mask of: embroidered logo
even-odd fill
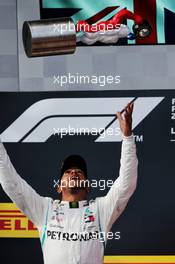
[[[84,217],[85,223],[94,222],[95,220],[95,218],[92,211],[88,208],[90,207],[87,207],[85,211],[85,213]]]

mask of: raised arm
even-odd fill
[[[10,198],[25,215],[39,228],[42,227],[43,223],[43,219],[48,205],[49,199],[47,198],[42,197],[38,194],[35,191],[29,184],[18,175],[10,160],[5,148],[1,141],[0,143],[0,182],[2,186],[2,187],[6,193]]]
[[[132,134],[132,120],[133,104],[127,105],[127,107],[123,115],[117,112],[117,117],[119,121],[121,129],[123,135],[123,139],[121,152],[120,169],[119,177],[115,181],[113,185],[109,191],[106,196],[97,198],[99,209],[100,222],[101,228],[103,232],[107,232],[111,229],[112,225],[121,214],[125,208],[127,204],[129,199],[133,193],[136,187],[137,179],[137,168],[138,162],[136,154],[136,148],[134,138]]]

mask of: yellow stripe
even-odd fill
[[[175,256],[105,256],[104,258],[104,262],[105,264],[110,263],[114,263],[118,264],[123,263],[175,263]]]
[[[26,230],[22,231],[21,230],[16,231],[12,230],[14,231],[0,231],[0,238],[39,238],[39,234],[38,231],[24,231]]]
[[[19,208],[13,203],[0,203],[0,210],[19,210]]]

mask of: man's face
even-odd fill
[[[83,171],[77,167],[72,167],[68,169],[64,172],[64,173],[61,179],[61,189],[65,189],[80,188],[86,187],[86,183],[87,181],[86,177]]]

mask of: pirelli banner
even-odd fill
[[[145,91],[114,91],[84,92],[4,93],[0,93],[0,111],[1,115],[0,126],[1,139],[5,146],[13,164],[20,176],[25,180],[41,195],[58,199],[58,194],[56,190],[56,185],[59,178],[61,162],[65,157],[71,154],[79,154],[85,158],[88,166],[88,177],[93,183],[89,199],[105,195],[111,187],[113,181],[118,177],[120,164],[121,138],[118,121],[114,120],[116,111],[122,111],[129,102],[134,101],[135,105],[133,115],[133,126],[139,162],[139,173],[137,189],[128,204],[124,212],[118,219],[111,230],[113,237],[109,239],[105,252],[105,258],[104,263],[175,263],[175,199],[174,195],[175,177],[174,155],[175,145],[175,92],[170,90],[154,91],[149,90]],[[5,264],[16,263],[35,264],[43,263],[38,232],[33,223],[11,201],[5,192],[0,187],[0,246],[1,250],[0,261]]]

